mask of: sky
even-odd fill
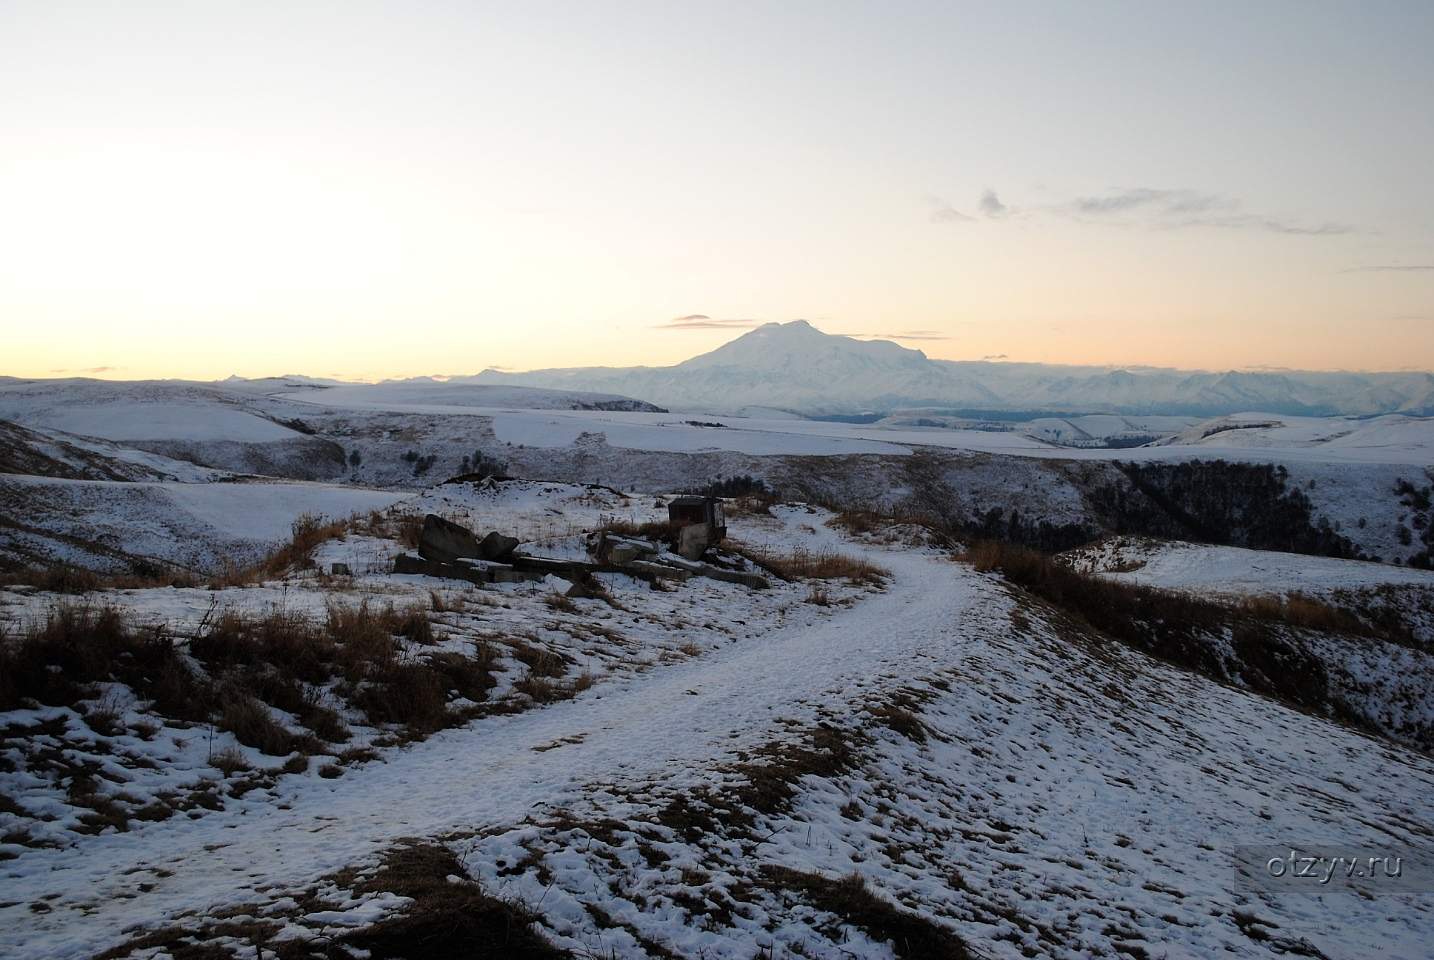
[[[667,364],[713,348],[756,323],[804,318],[826,332],[892,338],[935,357],[1205,368],[1434,369],[1434,2],[840,3],[362,2],[124,3],[0,0],[0,375],[209,378],[296,373],[359,379],[559,366]]]

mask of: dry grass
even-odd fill
[[[771,507],[780,502],[776,494],[751,494],[723,500],[723,512],[728,519],[747,516],[767,517],[771,516]]]
[[[515,658],[526,665],[530,676],[555,678],[560,677],[566,672],[566,665],[562,657],[548,650],[520,641],[513,641],[510,645]]]
[[[671,533],[670,524],[665,520],[636,522],[631,519],[607,516],[601,516],[595,533],[608,533],[618,536],[661,541],[667,540]]]
[[[326,541],[342,537],[365,521],[333,520],[305,513],[292,522],[290,538],[258,562],[246,565],[228,563],[216,574],[207,579],[209,590],[242,587],[280,576],[291,570],[311,568],[314,564],[313,554],[317,547]]]
[[[1322,661],[1299,641],[1298,630],[1368,632],[1355,616],[1304,598],[1293,601],[1258,601],[1229,605],[1183,593],[1171,592],[1079,573],[1041,553],[1006,543],[987,541],[973,545],[965,558],[978,570],[995,572],[1116,640],[1223,682],[1237,674],[1246,687],[1296,706],[1351,718],[1342,701],[1331,692],[1329,677]]]
[[[829,526],[857,536],[875,533],[885,528],[894,522],[891,517],[882,514],[874,510],[862,509],[848,509],[836,513],[828,522]]]
[[[102,573],[67,564],[57,564],[41,568],[24,568],[4,572],[4,582],[9,585],[29,586],[45,592],[75,595],[106,590],[150,589],[167,587],[190,588],[198,586],[202,580],[192,572],[182,569],[158,570],[146,572]]]
[[[572,599],[561,593],[553,592],[546,596],[543,602],[551,609],[562,612],[573,613],[577,611],[577,605]]]
[[[271,554],[260,566],[264,573],[271,575],[279,575],[291,569],[307,568],[313,565],[312,555],[316,548],[326,541],[340,537],[348,531],[350,524],[348,520],[328,520],[312,514],[303,514],[292,522],[290,539]]]
[[[921,913],[898,907],[873,891],[858,873],[839,878],[781,867],[765,867],[762,872],[764,885],[775,891],[797,895],[819,909],[837,916],[845,923],[860,929],[876,942],[889,944],[898,960],[967,960],[974,955],[954,932],[928,919]]]
[[[449,725],[450,718],[447,702],[447,685],[443,674],[424,662],[410,661],[393,666],[383,677],[381,682],[366,684],[356,690],[352,699],[372,723],[401,725],[414,733],[430,733]]]
[[[1345,633],[1357,635],[1379,635],[1351,611],[1326,602],[1297,593],[1281,597],[1249,597],[1239,604],[1240,611],[1249,616],[1265,620],[1282,622],[1314,631]]]
[[[93,696],[98,682],[126,683],[140,698],[154,700],[156,708],[182,720],[203,720],[204,685],[180,656],[171,638],[160,628],[133,628],[117,609],[80,603],[59,605],[48,611],[44,623],[29,627],[17,637],[0,642],[0,709],[16,709],[31,700],[51,706],[72,706]]]
[[[732,831],[749,832],[760,815],[770,816],[788,808],[796,796],[802,778],[809,776],[833,778],[852,769],[858,760],[858,752],[870,739],[858,731],[823,726],[812,727],[800,741],[782,740],[769,743],[751,753],[741,762],[732,764],[723,771],[733,777],[720,791],[703,788],[678,796],[657,815],[658,822],[679,833],[690,842]]]
[[[397,529],[395,538],[408,550],[417,550],[419,546],[419,541],[423,534],[423,514],[403,514],[402,517],[394,518],[393,524]]]
[[[233,747],[229,747],[212,754],[209,759],[210,765],[216,768],[226,777],[230,777],[237,773],[249,770],[252,766],[241,751]]]
[[[832,552],[815,553],[799,549],[789,553],[780,553],[744,545],[738,547],[736,551],[763,569],[784,580],[790,581],[802,579],[835,580],[843,579],[853,584],[880,585],[891,576],[888,570],[861,558]]]
[[[344,943],[378,958],[422,956],[428,960],[466,960],[477,957],[501,957],[513,960],[558,960],[569,955],[553,947],[535,931],[536,915],[523,906],[486,895],[448,848],[435,844],[405,846],[387,855],[381,870],[354,888],[363,893],[392,892],[413,901],[403,912],[343,937]]]
[[[122,683],[158,717],[214,725],[233,734],[242,743],[275,756],[323,751],[324,744],[345,742],[351,734],[336,708],[343,697],[363,711],[369,723],[402,725],[409,736],[424,735],[461,718],[446,706],[451,695],[480,703],[492,687],[493,649],[477,643],[471,656],[450,650],[403,659],[401,636],[420,646],[435,642],[426,611],[420,606],[401,608],[364,602],[353,606],[331,605],[322,621],[281,609],[262,616],[246,616],[230,610],[208,618],[188,646],[191,662],[164,629],[132,627],[117,609],[83,604],[60,605],[50,611],[45,622],[0,642],[0,709],[14,709],[32,702],[73,707],[95,697],[99,682]],[[86,709],[87,723],[108,736],[120,727],[118,704],[107,700]],[[310,733],[292,732],[276,719],[272,707],[297,717]],[[559,660],[555,668],[540,662],[538,672],[563,669]]]
[[[285,756],[302,746],[309,746],[277,721],[268,707],[246,691],[236,685],[229,685],[217,692],[221,705],[216,726],[233,734],[239,742],[273,756]]]
[[[1351,610],[1297,593],[1281,597],[1249,597],[1229,606],[1214,602],[1113,581],[1091,574],[1080,573],[1040,552],[989,539],[973,544],[963,558],[979,571],[998,571],[1011,580],[1026,586],[1038,585],[1043,596],[1055,592],[1075,598],[1088,594],[1097,603],[1115,602],[1120,607],[1119,599],[1149,593],[1166,599],[1172,611],[1195,619],[1202,625],[1211,625],[1233,616],[1301,629],[1372,637],[1399,642],[1399,638],[1383,636],[1377,628],[1366,623]]]

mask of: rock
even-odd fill
[[[395,557],[393,571],[397,574],[416,574],[451,579],[457,579],[476,584],[490,583],[490,577],[486,569],[469,567],[461,564],[447,563],[406,554]]]
[[[642,555],[642,551],[632,544],[615,543],[607,551],[607,561],[614,564],[628,564]]]
[[[626,565],[644,556],[654,556],[660,552],[660,547],[651,541],[617,536],[603,532],[594,551],[600,562],[615,565]]]
[[[759,574],[741,571],[725,570],[705,564],[700,569],[694,571],[697,575],[710,578],[742,585],[751,589],[762,590],[769,589],[770,584],[766,577]]]
[[[515,570],[511,567],[489,567],[489,574],[493,583],[508,583],[533,582],[542,580],[545,575],[537,572]]]
[[[476,555],[483,560],[508,563],[520,541],[516,538],[504,535],[496,531],[492,531],[486,535],[478,546],[479,551]]]
[[[693,561],[699,560],[713,544],[713,535],[707,524],[694,523],[681,528],[678,535],[678,546],[677,553],[684,558]]]
[[[451,562],[462,557],[476,558],[481,556],[480,545],[473,533],[463,526],[453,523],[433,514],[425,515],[417,552],[425,559],[440,562]]]
[[[352,576],[352,572],[350,567],[347,563],[339,562],[333,562],[330,567],[330,574],[334,576]]]
[[[641,560],[637,560],[627,564],[628,568],[638,573],[649,575],[656,578],[685,582],[694,575],[691,571],[661,563]]]
[[[665,563],[694,575],[743,585],[753,589],[761,590],[770,588],[770,583],[766,577],[758,573],[720,568],[707,563],[692,561],[667,554],[663,559]]]

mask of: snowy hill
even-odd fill
[[[1218,607],[1157,593],[1168,614],[1193,609],[1213,621],[1152,618],[1148,629],[1242,656],[1238,676],[1160,658],[970,558],[954,558],[903,523],[850,534],[839,516],[801,503],[732,515],[730,534],[765,558],[835,558],[880,572],[864,580],[807,568],[760,590],[704,577],[656,588],[633,575],[607,571],[584,593],[562,580],[478,585],[390,571],[409,514],[431,512],[553,552],[607,523],[648,523],[661,514],[653,499],[582,486],[517,481],[444,485],[310,546],[317,569],[302,563],[218,590],[187,586],[96,591],[74,602],[32,587],[0,587],[0,628],[18,643],[0,705],[0,954],[17,960],[469,956],[714,960],[847,956],[883,960],[1129,957],[1425,957],[1434,919],[1417,884],[1429,862],[1434,765],[1408,733],[1429,730],[1434,655],[1377,621],[1241,619],[1226,645]],[[1244,844],[1406,858],[1407,880],[1378,876],[1365,896],[1345,884],[1265,887],[1234,879]],[[1385,570],[1355,563],[1341,582],[1372,585]],[[1255,637],[1281,654],[1260,659]]]
[[[583,410],[621,412],[666,412],[655,405],[617,394],[476,383],[473,378],[435,379],[426,377],[372,384],[341,384],[313,390],[275,395],[345,409],[374,409],[417,412],[447,412],[474,408],[540,410]]]
[[[1386,374],[1248,371],[1205,372],[1155,368],[1084,367],[1018,363],[940,361],[891,342],[825,334],[801,320],[764,325],[713,351],[669,367],[549,369],[520,373],[485,371],[476,378],[479,382],[615,392],[674,408],[732,412],[744,406],[766,406],[812,414],[848,414],[936,404],[969,410],[1058,411],[1213,416],[1251,409],[1294,415],[1369,415],[1398,412],[1415,415],[1434,414],[1434,376],[1423,372]]]

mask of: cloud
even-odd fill
[[[930,216],[931,222],[940,223],[970,222],[976,219],[956,209],[947,201],[937,198],[931,198],[932,210]]]
[[[982,356],[980,359],[983,361],[997,361],[1009,359],[1007,354],[1002,353],[1000,354],[994,354]]]
[[[982,213],[989,218],[1000,218],[1006,216],[1010,211],[1006,205],[1001,202],[994,190],[988,189],[983,192],[978,205]]]
[[[756,327],[760,325],[760,321],[748,319],[714,319],[706,315],[698,314],[693,314],[675,318],[667,323],[654,325],[654,329],[670,330],[717,329],[739,329]]]
[[[68,373],[91,374],[97,374],[116,371],[122,369],[121,367],[105,365],[88,368],[75,369],[64,368],[53,369],[49,372],[57,374]]]
[[[1079,214],[1095,216],[1122,213],[1140,209],[1157,211],[1163,214],[1178,214],[1201,213],[1213,210],[1233,208],[1232,201],[1214,194],[1208,194],[1186,189],[1170,189],[1136,188],[1115,191],[1106,195],[1079,197],[1070,204],[1071,208]]]
[[[913,330],[896,333],[852,333],[839,335],[862,339],[893,340],[926,341],[942,341],[952,339],[948,336],[933,330]]]
[[[1055,208],[1056,212],[1085,223],[1141,223],[1156,229],[1210,228],[1263,231],[1288,235],[1319,236],[1353,233],[1354,227],[1336,222],[1310,223],[1246,212],[1240,199],[1183,188],[1174,189],[1141,187],[1114,190],[1102,195],[1079,197]]]
[[[1417,264],[1409,265],[1387,264],[1378,264],[1349,268],[1339,272],[1346,273],[1381,272],[1434,272],[1434,264]]]
[[[1253,229],[1288,235],[1313,236],[1332,236],[1352,233],[1355,229],[1351,225],[1333,222],[1317,224],[1308,224],[1261,216],[1244,214],[1231,216],[1207,218],[1195,218],[1155,225],[1173,229],[1193,227],[1206,227],[1230,229]]]

